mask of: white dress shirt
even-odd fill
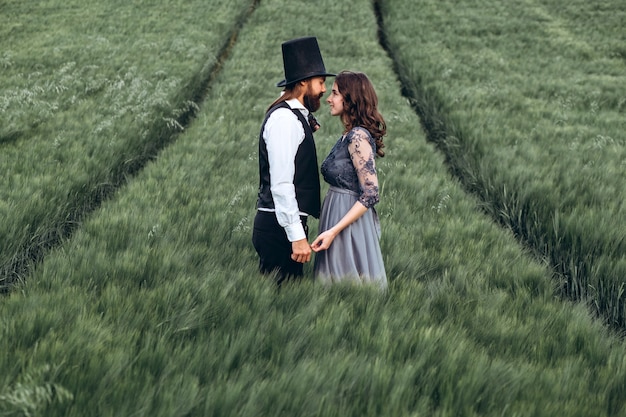
[[[258,210],[274,211],[279,225],[284,228],[288,238],[291,242],[307,238],[300,217],[308,214],[299,211],[294,185],[295,167],[295,159],[298,148],[305,138],[304,128],[296,115],[290,110],[286,108],[279,108],[272,113],[266,122],[262,137],[266,144],[270,171],[270,188],[275,208],[274,210],[261,208]],[[299,110],[307,121],[309,111],[296,99],[286,100],[290,108]]]

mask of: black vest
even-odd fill
[[[300,111],[296,109],[291,109],[286,102],[281,102],[268,111],[262,124],[259,139],[259,174],[260,181],[257,204],[257,208],[275,209],[274,203],[270,189],[270,177],[268,153],[263,134],[269,116],[278,108],[288,108],[298,117],[304,128],[305,136],[296,153],[294,182],[296,198],[299,210],[319,219],[321,201],[320,200],[320,184],[316,148],[311,127]]]

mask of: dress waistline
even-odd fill
[[[351,190],[338,187],[334,186],[330,186],[329,191],[331,191],[356,196],[358,197],[359,195],[360,194]]]

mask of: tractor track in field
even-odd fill
[[[549,259],[551,269],[556,281],[563,284],[571,273],[564,265],[571,265],[574,259],[559,259],[554,253],[548,253],[533,243],[534,237],[529,233],[525,224],[526,216],[532,215],[526,207],[522,208],[524,215],[515,217],[505,207],[501,207],[501,202],[485,199],[485,191],[486,187],[479,173],[468,159],[459,157],[460,149],[470,154],[474,158],[478,158],[473,154],[481,152],[476,149],[469,149],[470,145],[463,139],[463,133],[454,128],[450,128],[449,117],[446,110],[445,105],[435,92],[425,89],[418,75],[407,73],[395,52],[386,35],[384,18],[381,4],[385,0],[373,0],[373,7],[376,17],[379,43],[392,62],[394,72],[401,86],[401,93],[408,101],[419,119],[426,136],[427,141],[431,142],[443,155],[446,168],[452,177],[458,180],[466,193],[475,196],[480,203],[480,208],[496,224],[511,231],[522,246],[532,252],[539,259]],[[562,287],[561,291],[563,295],[567,292]]]
[[[214,81],[221,71],[224,63],[229,58],[241,30],[259,5],[260,0],[253,0],[250,6],[237,20],[225,40],[219,51],[217,60],[198,84],[198,88],[192,91],[188,100],[194,104],[176,118],[176,123],[183,129],[171,130],[155,129],[154,138],[141,154],[119,166],[114,168],[114,174],[108,182],[99,185],[79,201],[70,202],[72,209],[67,212],[63,221],[48,225],[45,230],[31,237],[4,265],[0,265],[0,294],[8,294],[15,285],[25,281],[33,268],[44,260],[47,253],[71,237],[80,226],[83,220],[102,205],[106,201],[112,198],[119,189],[135,177],[151,161],[156,160],[160,152],[175,142],[181,131],[186,130],[193,122],[196,116],[197,110],[208,94]]]
[[[471,149],[472,145],[463,139],[463,133],[446,120],[450,118],[444,104],[435,92],[426,89],[417,75],[407,73],[387,37],[382,6],[383,0],[373,0],[372,4],[376,17],[379,43],[392,61],[393,69],[401,87],[401,93],[408,101],[419,118],[427,140],[435,145],[444,157],[445,164],[451,176],[457,179],[465,192],[477,198],[481,209],[495,223],[501,227],[511,231],[520,245],[531,252],[541,262],[545,262],[550,268],[556,286],[555,294],[563,299],[585,303],[580,289],[575,282],[577,277],[585,274],[599,255],[589,254],[590,259],[583,259],[571,254],[571,248],[563,246],[560,241],[552,241],[550,236],[535,235],[530,225],[532,217],[541,219],[541,215],[532,209],[528,200],[517,206],[517,212],[507,207],[506,203],[490,196],[489,187],[471,159],[477,160],[481,151],[477,149]],[[592,313],[619,334],[625,335],[626,322],[611,319],[601,307],[588,309]],[[470,158],[458,155],[469,154]]]

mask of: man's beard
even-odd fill
[[[321,99],[323,95],[323,93],[316,95],[310,94],[307,90],[307,92],[304,97],[304,105],[310,112],[314,112],[318,110],[320,108],[321,104]]]

